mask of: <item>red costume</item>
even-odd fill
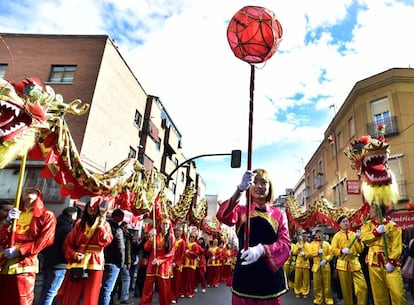
[[[204,248],[200,245],[198,245],[199,249],[198,250],[199,255],[197,260],[196,271],[196,284],[197,282],[196,288],[198,287],[198,283],[202,284],[201,285],[202,291],[205,291],[206,285],[206,270],[207,266],[206,257],[206,249]]]
[[[0,228],[0,282],[0,304],[9,305],[32,305],[34,300],[34,290],[36,275],[39,269],[37,255],[43,249],[53,244],[56,223],[56,219],[53,213],[44,207],[41,195],[41,191],[37,190],[38,196],[31,208],[20,207],[21,213],[16,226],[14,246],[18,249],[18,255],[8,260],[3,256],[3,250],[10,247],[11,227],[6,221]]]
[[[280,296],[288,291],[287,284],[287,280],[283,270],[283,265],[290,255],[290,242],[287,219],[285,214],[279,209],[274,207],[269,204],[265,205],[263,210],[256,210],[256,204],[252,201],[250,216],[251,225],[250,230],[250,246],[262,243],[265,251],[264,256],[259,259],[256,263],[245,266],[241,265],[240,251],[233,274],[233,280],[232,287],[233,299],[232,304],[262,304],[280,304]],[[229,226],[236,225],[236,229],[239,239],[239,249],[243,249],[244,239],[245,210],[247,206],[237,204],[233,206],[230,199],[221,204],[216,216],[220,221]]]
[[[171,287],[170,285],[171,271],[175,248],[174,249],[175,238],[170,225],[169,232],[166,234],[160,232],[155,235],[155,250],[154,247],[154,236],[144,244],[145,251],[150,251],[149,263],[147,269],[146,277],[141,298],[141,305],[151,305],[154,289],[154,283],[157,281],[159,302],[160,305],[170,305],[171,298],[170,291]]]
[[[82,297],[82,305],[96,305],[98,302],[104,267],[104,258],[103,249],[110,244],[113,238],[110,224],[106,220],[102,224],[98,225],[99,217],[95,225],[90,226],[85,222],[85,228],[83,228],[81,220],[78,220],[74,227],[67,236],[63,246],[65,257],[68,262],[67,269],[74,267],[81,267],[85,265],[88,270],[88,278],[74,281],[69,278],[69,272],[66,272],[64,280],[57,296],[59,305],[77,305]],[[76,254],[80,252],[85,252],[85,259],[79,262],[75,258]],[[92,236],[86,248],[84,247],[90,236]]]
[[[226,283],[227,285],[232,282],[230,282],[232,271],[232,254],[228,244],[227,244],[223,250],[223,254],[222,259],[223,257],[222,274],[222,281]]]
[[[207,252],[207,258],[208,256],[207,265],[207,282],[209,287],[217,287],[220,285],[221,271],[221,263],[222,249],[218,247],[217,243],[219,242],[215,239],[213,243],[215,243],[211,246]]]
[[[190,236],[190,240],[187,245],[185,252],[185,259],[183,267],[184,284],[185,290],[185,295],[190,298],[194,296],[194,291],[196,287],[196,266],[198,254],[199,247],[196,241],[196,236]]]
[[[177,301],[180,296],[184,294],[184,286],[183,269],[183,265],[185,257],[186,241],[181,237],[175,240],[175,250],[173,262],[173,278],[171,282],[171,301]]]

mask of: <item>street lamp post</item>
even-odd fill
[[[167,183],[167,185],[172,178],[172,175],[181,167],[193,160],[198,158],[210,156],[220,156],[231,155],[231,167],[234,168],[239,168],[241,165],[241,151],[239,150],[234,150],[230,153],[224,153],[208,154],[204,154],[196,156],[186,160],[180,164],[166,177]]]

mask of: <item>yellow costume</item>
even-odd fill
[[[319,240],[316,239],[309,244],[308,251],[309,255],[313,260],[312,270],[313,274],[314,302],[315,305],[319,305],[323,303],[324,298],[326,305],[332,305],[333,303],[331,280],[331,271],[329,262],[333,259],[330,253],[331,246],[328,242]]]
[[[292,254],[293,253],[293,249],[294,245],[292,242],[291,246],[291,254],[288,260],[284,263],[283,268],[288,279],[288,286],[289,288],[293,288],[294,286],[294,281],[292,277],[295,275],[291,273],[294,272],[295,268],[296,260],[296,256]]]
[[[295,271],[294,288],[294,292],[297,298],[302,295],[305,299],[308,296],[310,288],[310,263],[308,255],[308,251],[309,243],[302,240],[292,246],[292,253],[296,256]]]
[[[351,231],[340,230],[333,236],[331,243],[331,252],[333,256],[338,256],[337,260],[336,269],[337,269],[341,288],[344,301],[344,305],[353,305],[353,292],[354,290],[357,301],[357,305],[367,305],[367,285],[361,266],[359,259],[359,254],[363,251],[364,247],[360,239],[355,239],[354,244],[350,247],[351,242],[354,240],[356,233]],[[345,248],[349,248],[350,254],[344,255],[341,250]]]
[[[366,258],[366,262],[368,266],[373,297],[375,305],[389,305],[391,300],[392,305],[406,305],[407,303],[404,291],[403,282],[401,272],[400,258],[402,251],[402,230],[394,222],[383,219],[383,223],[385,227],[385,235],[387,246],[385,250],[382,234],[379,234],[376,229],[379,224],[376,220],[370,220],[361,227],[361,239],[369,249]],[[392,270],[387,270],[386,265],[391,266]],[[388,260],[386,259],[386,250],[388,253]]]

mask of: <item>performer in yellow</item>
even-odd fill
[[[349,219],[343,215],[337,219],[340,229],[333,237],[331,243],[331,252],[333,256],[337,256],[337,261],[336,268],[338,273],[341,289],[344,301],[344,305],[353,305],[353,291],[354,291],[358,305],[367,305],[367,285],[361,266],[359,259],[359,254],[363,251],[364,247],[359,237],[361,233],[358,229],[356,233],[349,230],[350,226]]]
[[[328,242],[323,240],[323,228],[318,226],[315,230],[315,238],[310,244],[308,248],[308,252],[313,261],[312,269],[313,275],[313,290],[314,299],[313,303],[316,305],[321,305],[325,299],[326,305],[331,305],[333,304],[331,276],[330,261],[332,260],[332,256],[330,252],[331,246]]]
[[[309,245],[308,240],[308,234],[304,231],[299,238],[298,242],[293,246],[292,253],[296,256],[295,271],[294,288],[294,292],[297,298],[304,297],[302,298],[307,298],[309,294],[310,288],[310,264],[308,250]]]
[[[369,248],[366,258],[366,262],[368,266],[373,298],[375,305],[389,305],[391,300],[392,305],[407,305],[402,279],[400,259],[402,251],[402,230],[392,221],[387,220],[383,217],[381,221],[378,210],[383,214],[380,215],[385,215],[385,206],[382,204],[378,205],[372,204],[369,211],[370,219],[361,228],[361,240]],[[385,247],[383,236],[385,236],[387,248]]]
[[[293,273],[295,270],[296,256],[292,254],[293,252],[294,243],[291,243],[291,254],[288,260],[284,263],[283,268],[288,279],[288,287],[290,288],[294,288],[294,273]]]

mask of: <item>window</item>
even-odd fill
[[[318,165],[318,173],[319,175],[323,175],[323,173],[322,160],[319,160]]]
[[[158,138],[158,141],[155,142],[157,150],[160,151],[161,149],[161,138]]]
[[[344,178],[342,179],[332,187],[334,199],[334,204],[338,206],[341,206],[341,203],[346,201],[347,200],[347,196],[346,179]]]
[[[348,126],[349,138],[351,138],[355,136],[355,122],[353,117],[351,117],[348,121]]]
[[[313,188],[313,190],[316,190],[317,188],[316,173],[315,169],[313,169],[312,172]]]
[[[5,75],[7,70],[8,65],[6,64],[0,64],[0,78],[4,78]]]
[[[181,172],[181,182],[184,183],[185,181],[185,173],[183,172]]]
[[[371,110],[373,121],[373,123],[377,125],[380,124],[384,124],[386,125],[390,123],[390,113],[388,99],[386,98],[382,98],[382,99],[375,101],[371,102]]]
[[[331,151],[331,155],[332,159],[335,158],[336,154],[336,143],[334,142],[330,145]]]
[[[61,65],[54,65],[53,64],[51,73],[49,78],[49,82],[58,83],[73,83],[74,79],[74,75],[76,70],[76,66],[74,65],[63,66]]]
[[[131,158],[136,158],[137,154],[137,150],[130,146],[129,148],[129,152],[128,157]]]
[[[337,140],[336,144],[337,150],[339,153],[340,151],[343,147],[343,139],[342,132],[339,132],[337,135]]]
[[[407,191],[407,181],[405,180],[402,159],[403,161],[403,154],[399,154],[395,155],[389,156],[388,163],[389,168],[393,174],[395,181],[394,183],[396,183],[398,187],[399,199],[400,201],[404,201],[409,199],[409,197]]]
[[[142,116],[138,110],[135,111],[134,121],[135,125],[139,128],[141,128],[142,118]]]

